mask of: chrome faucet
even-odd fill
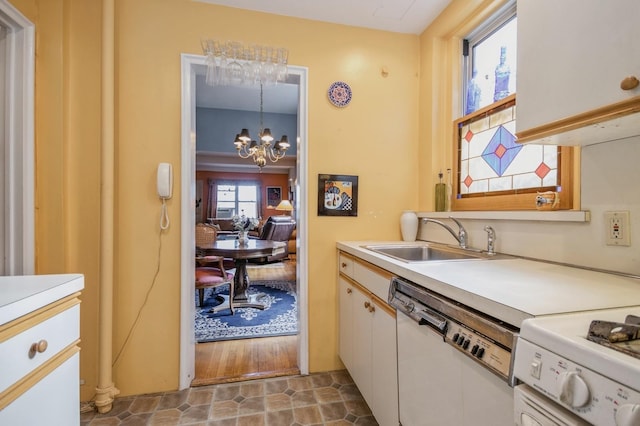
[[[487,254],[490,255],[495,255],[495,248],[494,246],[496,238],[495,231],[491,226],[485,226],[484,229],[487,233]]]
[[[457,240],[460,247],[466,250],[467,246],[467,231],[459,221],[453,217],[448,218],[452,220],[457,224],[459,228],[457,233],[448,225],[438,220],[430,218],[422,218],[423,223],[433,222],[443,227],[450,232],[453,237]]]

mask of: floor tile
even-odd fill
[[[180,391],[116,398],[109,413],[101,414],[90,412],[81,414],[81,426],[135,426],[142,425],[165,426],[181,425],[196,426],[250,426],[363,425],[378,425],[372,413],[346,370],[300,376],[282,377],[208,386],[196,387]]]

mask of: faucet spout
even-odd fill
[[[495,246],[494,248],[496,238],[495,231],[491,226],[485,226],[484,229],[487,233],[487,254],[491,255],[495,255]]]
[[[441,226],[447,230],[458,242],[459,246],[464,249],[468,248],[467,247],[467,231],[459,221],[452,217],[448,217],[452,220],[457,224],[459,228],[457,232],[453,230],[450,226],[438,220],[430,218],[421,218],[424,223],[432,222]]]

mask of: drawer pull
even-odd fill
[[[375,306],[372,304],[371,304],[368,309],[370,313],[376,312],[375,311]]]
[[[369,301],[365,301],[367,302],[364,302],[364,307],[368,309],[369,309],[371,305]]]
[[[342,264],[341,262],[341,266],[343,269],[347,267],[347,263],[343,262]]]
[[[38,342],[31,345],[29,352],[29,358],[34,358],[37,352],[38,353],[42,353],[46,351],[48,347],[48,342],[44,339],[43,339]]]
[[[640,83],[640,81],[634,76],[630,76],[625,78],[621,81],[620,86],[622,90],[631,90],[637,87]]]

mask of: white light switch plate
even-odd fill
[[[604,213],[605,219],[605,237],[606,245],[617,246],[630,246],[630,228],[629,211],[608,211]]]

